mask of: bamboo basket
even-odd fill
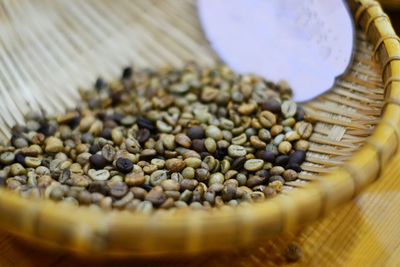
[[[296,229],[322,216],[353,197],[364,187],[374,181],[398,148],[400,139],[400,42],[388,19],[377,2],[372,0],[349,0],[358,30],[353,63],[345,75],[339,78],[331,91],[306,105],[307,112],[315,120],[315,131],[311,138],[311,146],[299,180],[286,184],[283,193],[271,200],[239,208],[225,207],[208,211],[192,210],[160,211],[147,215],[118,211],[103,211],[86,207],[77,208],[48,201],[29,201],[0,188],[0,227],[30,241],[92,255],[119,256],[127,255],[148,256],[185,255],[246,246]],[[195,3],[191,1],[85,1],[47,0],[37,1],[4,1],[1,6],[0,91],[1,98],[0,127],[3,139],[9,136],[9,128],[16,123],[23,123],[23,114],[33,110],[45,109],[48,113],[58,113],[74,105],[78,99],[77,87],[89,85],[99,75],[107,78],[117,76],[123,66],[133,63],[137,66],[154,67],[166,65],[180,66],[186,61],[192,59],[205,66],[216,64],[218,60],[209,47],[199,27]]]

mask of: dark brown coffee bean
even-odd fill
[[[87,132],[87,133],[82,134],[81,139],[82,143],[90,144],[94,141],[94,137],[93,137],[92,133]]]
[[[275,161],[275,165],[280,166],[285,166],[287,165],[289,160],[289,156],[285,155],[280,155],[276,157]]]
[[[246,185],[247,187],[252,188],[259,185],[263,184],[265,180],[265,178],[255,175],[253,176],[252,176],[247,180]]]
[[[151,185],[147,184],[142,184],[144,185],[139,186],[148,192],[153,188]]]
[[[118,127],[118,125],[115,121],[110,118],[110,119],[105,120],[103,126],[105,127],[103,128],[108,128],[112,130],[114,128]]]
[[[206,148],[204,144],[204,139],[196,139],[192,140],[192,149],[199,153],[207,151]]]
[[[103,169],[107,164],[108,163],[106,159],[102,155],[98,154],[93,154],[95,155],[90,156],[89,160],[93,168],[94,167],[96,169]]]
[[[91,183],[90,183],[88,187],[88,191],[91,193],[100,193],[104,195],[107,195],[109,191],[109,189],[106,184],[106,182],[102,181],[95,181]]]
[[[187,131],[187,136],[191,138],[190,139],[194,140],[195,139],[203,139],[205,136],[205,130],[200,126],[196,126],[189,128]]]
[[[246,158],[244,157],[240,157],[236,158],[233,162],[231,166],[231,168],[235,170],[239,170],[243,168],[245,161],[246,163]]]
[[[117,170],[123,173],[127,173],[131,172],[133,168],[133,164],[129,159],[123,158],[118,158],[116,162],[116,166]]]
[[[141,145],[142,145],[147,141],[150,139],[151,135],[150,131],[146,128],[142,128],[141,130],[140,128],[136,135],[136,138]]]
[[[272,163],[275,161],[275,154],[273,152],[269,151],[262,150],[262,151],[257,152],[257,157],[264,160],[264,161]]]
[[[235,197],[237,189],[237,188],[238,187],[233,184],[227,184],[223,189],[221,193],[221,196],[223,200],[227,202],[228,201],[232,200]]]
[[[154,132],[156,130],[156,126],[151,121],[146,119],[142,117],[139,117],[136,122],[140,129],[141,128],[145,128],[152,132]]]
[[[166,201],[167,197],[162,191],[156,190],[152,189],[154,190],[152,190],[146,194],[145,199],[145,200],[150,201],[153,205],[157,207],[161,205]]]
[[[267,101],[260,103],[260,106],[261,110],[267,110],[276,114],[280,113],[281,111],[281,105],[278,100],[272,99],[268,99]]]
[[[301,165],[305,160],[306,156],[306,152],[302,150],[297,150],[299,151],[296,151],[291,154],[290,153],[288,164],[296,164]]]
[[[127,67],[126,67],[123,69],[121,78],[125,80],[126,79],[130,79],[133,74],[133,68],[129,66]]]
[[[123,118],[124,118],[124,114],[118,112],[114,112],[111,116],[110,119],[111,119],[117,123],[118,124],[120,124]]]
[[[305,114],[304,108],[302,106],[298,105],[297,108],[297,110],[294,118],[295,118],[296,121],[300,121],[304,120]]]
[[[217,158],[219,160],[223,160],[224,158],[228,153],[228,149],[225,147],[220,147],[216,150],[215,154],[215,158]]]
[[[15,155],[14,162],[18,163],[24,166],[26,166],[25,161],[25,157],[20,153],[16,153]]]
[[[149,161],[157,156],[157,151],[154,149],[145,149],[141,151],[140,154],[139,158],[140,160]]]
[[[110,128],[104,128],[101,133],[101,137],[106,139],[111,140],[111,135],[112,129]]]
[[[100,77],[98,79],[97,77],[96,83],[95,81],[94,88],[98,91],[99,91],[106,87],[107,83]]]
[[[291,169],[297,172],[302,172],[302,167],[301,169],[300,165],[293,163],[291,163],[285,166],[286,169]]]
[[[202,160],[203,159],[208,156],[212,156],[211,155],[209,152],[205,151],[204,152],[200,152],[200,156]]]
[[[94,154],[95,154],[102,149],[101,148],[99,145],[100,144],[93,144],[90,146],[89,153]]]

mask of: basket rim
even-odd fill
[[[361,26],[375,47],[376,56],[382,68],[385,96],[383,111],[381,120],[363,146],[342,166],[317,180],[295,189],[289,195],[283,194],[264,202],[241,206],[234,208],[228,206],[208,211],[194,210],[178,210],[173,213],[161,210],[149,215],[119,211],[104,211],[86,207],[74,207],[53,202],[49,200],[30,201],[0,187],[0,225],[9,232],[18,235],[76,251],[86,253],[99,252],[111,255],[164,255],[172,253],[184,253],[188,254],[220,249],[222,241],[226,249],[248,244],[257,240],[293,230],[320,217],[339,205],[349,200],[364,187],[374,181],[379,175],[381,169],[388,162],[399,146],[400,138],[400,42],[386,14],[375,0],[349,0],[349,4],[355,15],[355,24]]]

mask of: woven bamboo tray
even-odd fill
[[[286,185],[282,194],[271,200],[244,207],[215,209],[208,211],[181,210],[177,211],[158,211],[150,216],[120,211],[107,212],[85,207],[76,208],[47,201],[32,202],[0,189],[0,227],[31,241],[93,255],[183,255],[223,249],[231,249],[246,245],[297,229],[325,214],[342,203],[348,201],[364,187],[376,179],[399,145],[400,127],[400,43],[388,19],[377,2],[370,0],[349,0],[358,30],[354,61],[347,73],[338,79],[331,91],[306,105],[307,112],[315,121],[315,131],[311,138],[312,143],[299,180]],[[179,66],[192,59],[203,65],[217,64],[218,60],[209,47],[199,27],[195,3],[191,1],[86,1],[48,0],[36,1],[3,1],[0,10],[0,61],[0,129],[3,140],[10,135],[9,130],[12,125],[23,122],[23,115],[31,110],[43,109],[50,113],[58,113],[78,102],[77,86],[90,86],[98,75],[108,78],[117,76],[123,66],[133,63],[137,66],[154,67],[168,65]]]

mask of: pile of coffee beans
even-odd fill
[[[13,126],[10,144],[0,147],[0,183],[24,197],[35,199],[46,198],[78,205],[96,205],[104,209],[125,209],[147,213],[156,208],[166,209],[177,207],[207,208],[224,205],[236,206],[241,203],[259,201],[273,197],[282,190],[284,184],[297,179],[309,145],[308,139],[314,128],[307,120],[303,108],[291,100],[291,90],[285,82],[275,84],[253,75],[237,75],[225,66],[205,68],[190,63],[181,69],[163,68],[159,70],[124,68],[121,78],[108,82],[99,77],[91,90],[81,90],[82,101],[78,107],[58,116],[31,113],[27,115],[25,125]]]

